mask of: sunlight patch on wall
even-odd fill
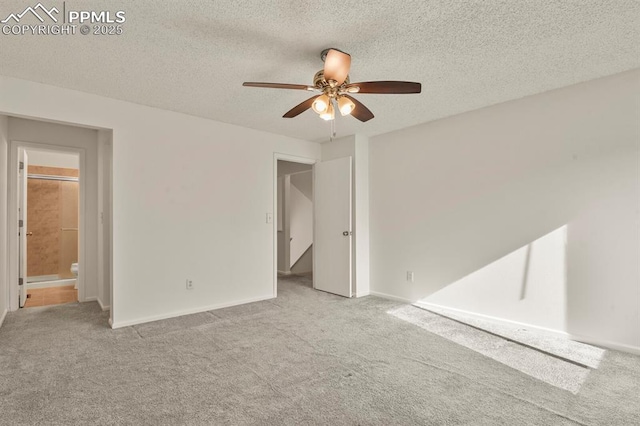
[[[566,225],[547,234],[454,282],[425,298],[421,302],[534,325],[563,332],[566,327],[566,248],[567,229]]]

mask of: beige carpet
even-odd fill
[[[448,328],[441,317],[434,316],[439,334],[427,330],[429,319],[417,308],[372,297],[351,300],[311,290],[309,278],[281,278],[277,299],[116,330],[107,328],[107,315],[95,304],[71,304],[21,310],[8,315],[0,333],[0,425],[46,424],[217,425],[223,424],[440,425],[634,425],[640,418],[640,357],[606,350],[596,369],[589,369],[576,389],[567,390],[531,376],[455,341],[450,338],[481,339],[452,326]],[[547,368],[549,361],[539,355],[530,357],[528,371]]]

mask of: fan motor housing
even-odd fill
[[[314,75],[313,82],[314,87],[321,89],[325,88],[324,87],[329,85],[327,81],[325,80],[324,75],[324,70],[320,70]],[[350,82],[349,76],[347,76],[343,84],[348,85]]]
[[[332,50],[347,54],[347,53],[339,49],[335,48],[327,48],[323,50],[322,51],[320,55],[322,61],[325,62],[326,56],[327,56],[329,51]]]

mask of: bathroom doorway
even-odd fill
[[[7,170],[7,227],[6,266],[9,311],[18,311],[22,300],[27,301],[27,280],[30,288],[38,289],[38,285],[48,285],[46,281],[60,281],[64,279],[76,279],[77,295],[70,288],[65,298],[60,295],[55,297],[60,303],[72,299],[81,303],[96,302],[103,311],[113,311],[111,302],[113,293],[112,281],[113,237],[112,195],[113,169],[112,155],[113,134],[111,129],[100,129],[69,123],[53,122],[39,119],[10,116],[6,118],[8,135]],[[73,206],[70,211],[77,211],[77,225],[57,222],[58,242],[66,247],[58,255],[68,254],[67,247],[77,242],[77,279],[71,268],[59,264],[57,270],[28,271],[29,262],[27,238],[32,239],[37,236],[36,231],[30,223],[27,214],[29,198],[23,197],[27,204],[23,210],[25,217],[21,217],[19,193],[20,183],[20,151],[28,153],[25,174],[29,173],[29,164],[64,169],[77,169],[72,174],[55,171],[42,171],[38,174],[50,174],[49,179],[41,179],[37,182],[57,183],[59,194],[74,186],[78,186],[77,209]],[[71,154],[77,159],[73,164],[54,164],[40,163],[37,155],[28,155],[34,150],[46,153]],[[73,255],[58,258],[62,264],[73,264]],[[19,226],[21,220],[26,220],[26,229],[22,233]],[[25,178],[23,187],[37,180]],[[66,209],[75,203],[75,198],[72,203],[66,202],[61,206]],[[67,221],[69,212],[62,211],[62,219]],[[25,256],[20,255],[23,247]],[[23,236],[24,245],[19,241]],[[64,182],[74,182],[71,186]]]
[[[16,283],[10,287],[10,310],[83,301],[85,282],[84,262],[86,241],[85,224],[85,172],[86,152],[84,148],[61,146],[37,142],[9,141],[8,224],[8,265],[9,283]],[[32,130],[37,124],[24,120]],[[20,128],[16,125],[16,133],[20,133]]]
[[[277,244],[276,251],[277,278],[280,283],[287,282],[312,287],[313,275],[313,164],[284,160],[276,160],[276,200],[275,218]]]
[[[80,157],[78,153],[62,152],[30,148],[19,148],[19,159],[20,200],[19,213],[22,221],[19,227],[20,241],[20,277],[22,284],[20,291],[20,307],[35,307],[74,302],[78,301],[78,253],[80,233],[79,225],[80,177]]]

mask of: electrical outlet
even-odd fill
[[[406,280],[409,282],[414,282],[414,275],[413,271],[407,271],[406,276]]]
[[[192,280],[188,279],[186,281],[186,289],[189,290],[190,290],[194,289],[194,285]]]

